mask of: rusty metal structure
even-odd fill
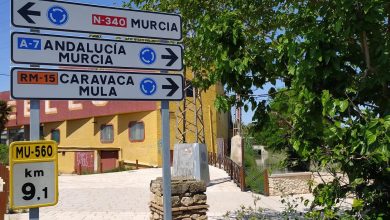
[[[176,143],[205,143],[205,133],[203,115],[203,107],[202,103],[201,90],[193,86],[191,80],[196,77],[196,73],[192,71],[192,76],[187,78],[187,72],[185,68],[184,73],[184,78],[187,79],[185,83],[184,91],[185,97],[182,102],[177,102],[176,121]]]
[[[235,118],[233,126],[233,136],[242,134],[242,108],[240,107],[236,107],[234,116]],[[239,101],[241,99],[239,95],[237,95],[237,101]]]
[[[7,208],[8,201],[9,195],[9,172],[8,168],[4,165],[0,163],[0,176],[5,183],[5,184],[2,191],[0,191],[0,220],[4,220]]]
[[[244,164],[245,158],[245,152],[244,148],[245,148],[244,136],[242,128],[242,107],[240,107],[236,106],[235,113],[235,120],[233,130],[233,136],[241,136],[241,158],[242,164]],[[241,191],[245,191],[245,169],[244,165],[240,165],[242,166],[237,166],[234,168],[238,170],[234,173],[238,173],[236,178],[239,179],[238,182],[239,187],[240,185]],[[237,102],[241,101],[241,99],[240,95],[237,95]]]

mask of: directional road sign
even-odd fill
[[[12,15],[12,25],[16,27],[35,28],[54,30],[78,32],[138,37],[177,40],[181,40],[182,36],[181,19],[180,15],[131,10],[120,8],[107,7],[60,1],[38,0],[12,0],[11,11]]]
[[[53,141],[25,141],[21,142],[13,142],[10,147],[10,206],[14,209],[20,209],[33,208],[45,206],[51,206],[57,204],[58,200],[58,176],[57,143]]]
[[[183,69],[183,51],[181,45],[142,43],[123,41],[106,40],[90,38],[70,37],[52,35],[21,33],[13,33],[11,43],[11,60],[15,63],[51,65],[76,66],[123,68],[145,69],[168,70],[174,70],[178,71]]]
[[[15,99],[23,99],[68,100],[173,100],[177,101],[182,100],[184,96],[183,89],[184,80],[182,75],[178,74],[162,74],[140,73],[124,73],[100,71],[87,71],[71,70],[49,69],[13,68],[11,80],[11,96]]]

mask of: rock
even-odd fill
[[[192,216],[191,214],[191,219],[195,219],[194,220],[199,218],[201,216],[198,214],[193,214]]]
[[[189,187],[189,191],[192,193],[197,193],[202,192],[202,193],[206,191],[206,186],[203,181],[198,181],[200,182],[195,182],[191,183]]]
[[[178,196],[172,196],[172,207],[178,207],[180,204],[180,197]]]
[[[178,183],[172,184],[171,189],[172,196],[173,195],[177,195],[184,194],[187,190],[188,192],[189,185],[187,183],[181,182],[182,183]]]
[[[181,204],[182,204],[187,207],[192,205],[194,203],[194,199],[190,197],[183,197],[181,200]]]
[[[206,204],[207,196],[203,194],[197,194],[193,196],[194,202],[198,204]]]

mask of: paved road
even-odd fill
[[[149,219],[148,206],[150,199],[149,185],[151,180],[161,175],[162,169],[156,168],[154,169],[146,169],[104,174],[76,176],[72,175],[59,177],[59,202],[56,206],[43,208],[40,209],[41,215],[41,220],[101,220],[105,219],[110,220],[124,220],[122,219],[140,220]],[[229,211],[237,210],[242,205],[249,206],[253,206],[253,194],[249,192],[241,192],[239,188],[231,181],[225,171],[210,166],[211,185],[207,188],[208,204],[211,206],[208,213],[209,219],[220,219],[222,215]],[[279,211],[283,210],[283,206],[280,202],[280,197],[267,197],[256,195],[261,197],[259,204],[260,207],[272,210]],[[6,217],[6,219],[15,220],[28,220],[28,214],[14,214]]]

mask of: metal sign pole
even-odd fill
[[[162,101],[161,104],[162,131],[162,136],[163,168],[163,202],[164,216],[164,220],[172,220],[171,194],[171,179],[170,156],[170,128],[169,105],[169,101]]]
[[[39,140],[40,138],[40,100],[35,100],[37,99],[33,100],[30,100],[30,140]],[[29,211],[29,219],[32,220],[39,220],[39,208],[31,208]]]
[[[39,140],[40,138],[40,100],[38,99],[31,99],[30,102],[30,141]],[[39,208],[31,208],[29,211],[29,220],[39,220]],[[40,31],[36,29],[30,29],[30,32],[36,33],[40,33]],[[39,67],[39,65],[29,65],[32,67]]]
[[[169,101],[161,101],[161,109],[162,131],[162,147],[163,161],[162,159],[163,165],[163,202],[164,220],[172,220],[172,215],[171,192],[171,177],[170,154],[170,124],[169,105]],[[169,43],[165,40],[161,40],[160,43]],[[162,70],[161,73],[168,73],[168,71]]]

